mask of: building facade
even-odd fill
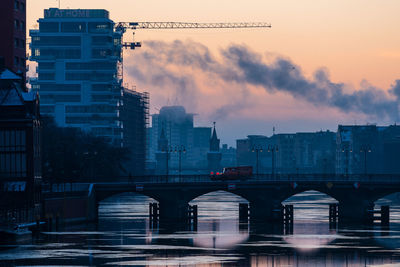
[[[26,0],[1,0],[0,17],[0,36],[2,36],[0,44],[0,57],[5,58],[5,67],[11,70],[15,73],[23,77],[22,82],[23,84],[25,82],[26,64]]]
[[[37,62],[38,79],[31,81],[32,88],[40,92],[41,100],[41,114],[52,116],[58,125],[64,127],[76,127],[86,131],[90,131],[96,135],[106,138],[115,145],[122,145],[123,137],[123,124],[120,117],[120,107],[122,103],[123,90],[121,85],[122,81],[122,65],[121,44],[122,32],[114,29],[114,22],[109,19],[109,14],[107,10],[67,9],[52,8],[44,10],[44,18],[38,19],[39,29],[30,31],[31,41],[31,60]]]
[[[32,222],[38,219],[41,214],[40,196],[41,184],[40,118],[39,107],[39,96],[33,92],[27,93],[24,88],[21,88],[21,77],[6,69],[0,67],[0,227],[12,223]]]
[[[261,135],[250,135],[245,139],[241,139],[237,140],[236,160],[238,166],[253,166],[253,170],[259,170],[259,174],[268,173],[333,173],[335,164],[335,133],[329,131],[321,132],[309,133],[281,134],[275,134],[269,137]]]
[[[336,172],[340,174],[400,174],[400,161],[398,155],[400,152],[400,126],[396,125],[385,126],[367,125],[339,125],[338,128],[336,142],[337,146],[336,151]]]

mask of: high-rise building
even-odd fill
[[[26,64],[26,0],[1,0],[0,17],[0,34],[1,38],[0,47],[0,57],[4,57],[5,61],[5,67],[22,76],[23,77],[22,82],[25,82]]]
[[[31,81],[32,87],[40,92],[41,100],[41,114],[53,116],[59,126],[80,128],[106,138],[116,145],[122,145],[123,135],[123,127],[119,112],[122,99],[122,65],[121,42],[122,32],[114,29],[114,22],[110,20],[108,11],[100,9],[62,9],[52,8],[44,10],[44,18],[38,19],[39,29],[30,31],[31,41],[31,60],[38,62],[37,70],[39,78]]]

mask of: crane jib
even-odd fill
[[[262,22],[258,22],[244,23],[246,22],[238,23],[200,23],[178,22],[122,22],[117,24],[117,27],[125,29],[129,28],[130,29],[194,29],[199,28],[197,29],[204,28],[270,28],[272,24]]]

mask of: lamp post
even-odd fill
[[[252,148],[252,152],[255,152],[256,154],[256,174],[258,178],[259,172],[259,153],[262,152],[263,152],[262,147],[263,146],[253,146]]]
[[[184,146],[182,145],[178,146],[176,146],[174,150],[174,152],[179,154],[179,178],[181,178],[181,156],[182,152],[185,153],[186,153],[186,150]]]
[[[162,149],[161,151],[166,153],[166,182],[168,182],[169,168],[169,156],[171,151],[172,153],[172,148],[170,147],[166,147],[166,149]]]
[[[354,151],[351,148],[347,147],[343,147],[342,149],[342,153],[346,153],[345,156],[346,165],[345,172],[346,176],[348,176],[349,172],[349,153],[351,153]]]
[[[360,149],[360,153],[364,153],[364,174],[367,175],[367,153],[369,153],[373,150],[371,150],[371,146],[369,145],[362,145]]]
[[[275,174],[275,152],[279,151],[277,145],[268,145],[268,152],[271,152],[272,154],[272,159],[271,157],[272,163],[272,167],[271,174],[273,178]]]

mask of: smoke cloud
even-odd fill
[[[231,101],[213,109],[213,117],[221,118],[234,111],[244,109],[252,104],[248,97],[253,93],[249,88],[254,87],[259,87],[270,93],[282,92],[307,102],[317,107],[325,107],[334,108],[345,113],[351,112],[363,114],[370,118],[398,121],[399,116],[400,80],[396,80],[389,90],[378,89],[364,81],[358,90],[350,90],[345,84],[332,82],[326,69],[318,69],[311,78],[306,78],[300,67],[287,58],[277,57],[272,63],[267,63],[261,54],[255,52],[243,45],[232,45],[225,49],[221,49],[219,54],[213,55],[205,45],[190,41],[176,41],[169,43],[158,41],[149,41],[144,43],[144,50],[135,52],[132,65],[127,67],[129,74],[134,80],[150,86],[165,87],[171,86],[184,104],[196,107],[198,99],[204,94],[201,83],[196,77],[201,76],[209,80],[211,84],[217,84],[241,89],[233,94],[229,95]]]

